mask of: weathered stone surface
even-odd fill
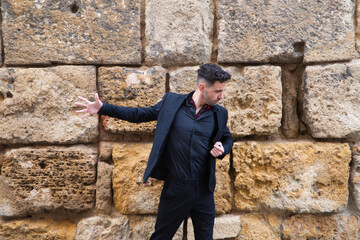
[[[150,239],[151,234],[154,232],[155,228],[156,217],[154,216],[131,216],[130,219],[131,240]],[[175,240],[182,240],[183,238],[183,224],[181,224],[178,230],[172,239]]]
[[[280,240],[280,222],[278,218],[274,215],[270,214],[270,215],[245,214],[240,216],[241,226],[241,230],[239,235],[235,240],[251,239],[262,240]]]
[[[352,163],[351,176],[352,190],[353,192],[352,193],[357,207],[360,211],[360,142],[357,143],[357,144],[353,146],[352,153],[353,158]]]
[[[360,103],[360,60],[355,60],[346,64],[335,64],[319,66],[307,66],[303,81],[303,109],[306,123],[312,136],[316,138],[351,138],[360,139],[360,113],[359,109]]]
[[[297,138],[299,134],[300,126],[297,111],[299,86],[302,72],[303,74],[304,68],[294,65],[287,65],[282,68],[282,85],[283,89],[282,98],[283,107],[282,122],[281,126],[283,135],[288,138]]]
[[[113,142],[101,141],[99,145],[99,161],[110,162],[112,161],[112,148],[114,143]]]
[[[88,219],[83,219],[79,222],[77,226],[75,240],[111,240],[126,239],[130,239],[129,220],[127,216],[122,216],[115,218],[94,216],[96,217],[86,218]]]
[[[211,61],[212,45],[212,35],[214,19],[213,8],[214,10],[213,2],[209,0],[191,1],[163,0],[146,0],[146,28],[145,33],[146,37],[145,54],[145,62],[150,65],[192,65]]]
[[[98,117],[94,115],[85,120],[81,120],[80,116],[75,113],[75,108],[74,104],[77,100],[77,96],[92,97],[96,89],[96,76],[95,67],[89,66],[61,66],[49,68],[32,68],[28,69],[16,68],[0,68],[0,143],[8,144],[49,143],[68,143],[91,142],[96,140],[98,133]]]
[[[185,68],[180,68],[174,71],[170,71],[169,75],[170,75],[169,85],[170,87],[170,92],[173,92],[183,94],[187,94],[192,91],[196,90],[197,86],[197,71],[200,67],[183,67]]]
[[[287,240],[294,239],[336,239],[357,240],[359,236],[358,233],[360,229],[359,226],[359,222],[358,218],[354,215],[343,213],[345,214],[331,215],[327,215],[323,216],[319,215],[295,215],[284,221],[282,225],[283,231],[283,239]]]
[[[61,240],[73,240],[75,236],[76,226],[72,222],[68,221],[56,221],[48,219],[43,220],[29,219],[21,220],[12,221],[0,224],[0,239],[5,240],[34,240],[48,240],[52,239]]]
[[[281,68],[273,66],[258,66],[254,67],[237,68],[235,67],[224,68],[233,76],[231,80],[227,85],[223,102],[223,106],[228,109],[229,115],[228,125],[233,136],[262,135],[267,135],[276,133],[281,124],[282,110],[282,102],[281,97],[282,93],[281,80]]]
[[[131,238],[129,238],[133,240],[144,239],[150,239],[152,233],[154,232],[155,228],[156,217],[154,216],[131,216],[130,219]]]
[[[238,236],[238,235],[240,231],[240,217],[235,215],[224,215],[215,218],[213,237],[213,239],[232,239]],[[187,239],[191,240],[195,239],[194,234],[193,224],[192,223],[191,218],[189,218],[188,225],[188,237]]]
[[[60,208],[79,211],[91,209],[95,203],[95,186],[97,149],[93,147],[77,146],[70,147],[53,147],[31,148],[24,148],[14,149],[6,151],[3,165],[0,174],[8,179],[10,188],[17,197],[19,202],[24,206],[29,213],[38,212],[45,210],[50,211]]]
[[[99,162],[98,165],[97,175],[96,190],[96,208],[97,212],[103,214],[108,214],[108,216],[111,212],[112,204],[112,176],[113,166],[103,162]]]
[[[216,168],[216,185],[214,195],[215,204],[215,208],[216,214],[224,214],[230,211],[232,207],[232,198],[231,185],[231,181],[229,173],[230,167],[230,155],[227,155],[224,159],[220,160],[221,159],[217,159]]]
[[[131,143],[127,144],[118,144],[114,145],[113,150],[114,169],[113,174],[113,187],[115,207],[123,214],[156,214],[162,187],[161,181],[154,181],[154,185],[150,187],[144,187],[142,183],[143,179],[143,175],[151,148],[152,144],[150,143]]]
[[[107,2],[101,0],[65,1],[49,0],[45,1],[1,0],[2,13],[5,60],[5,64],[39,64],[64,63],[87,64],[91,63],[104,64],[141,64],[140,18],[140,0],[111,1]]]
[[[161,67],[145,68],[133,69],[135,68],[115,67],[101,67],[99,70],[99,77],[100,95],[105,102],[120,106],[137,108],[142,107],[148,107],[154,105],[160,101],[165,93],[166,77],[166,70]],[[137,123],[130,123],[119,119],[111,118],[107,116],[102,116],[102,124],[106,132],[115,133],[125,133],[129,132],[138,133],[154,133],[156,122]]]
[[[356,14],[355,18],[356,18],[355,30],[356,46],[357,52],[360,53],[360,1],[358,0],[356,0],[356,6],[355,4],[356,8],[357,8],[355,12]]]
[[[298,142],[276,143],[238,142],[234,144],[233,153],[233,157],[235,173],[235,205],[238,210],[250,210],[285,211],[303,213],[336,212],[345,210],[348,202],[348,190],[349,164],[351,157],[350,149],[348,144],[326,143]]]
[[[15,216],[25,216],[26,214],[26,210],[25,208],[17,199],[14,192],[10,190],[8,178],[7,180],[4,176],[0,176],[0,216],[12,217]]]
[[[5,153],[4,147],[0,145],[0,170],[1,172],[1,167],[3,162],[4,156],[4,151]]]
[[[218,61],[222,63],[249,62],[316,62],[348,60],[356,57],[353,16],[355,3],[351,0],[337,1],[314,1],[310,0],[298,1],[284,0],[268,2],[261,0],[248,1],[242,0],[236,1],[220,0],[218,4],[219,29],[218,44]]]

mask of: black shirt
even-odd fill
[[[215,126],[215,108],[207,105],[204,105],[202,109],[196,114],[196,107],[192,98],[193,93],[192,91],[187,97],[182,105],[176,114],[174,121],[170,130],[164,151],[166,155],[166,165],[172,177],[190,180],[195,180],[203,177],[207,174],[210,151],[212,148],[212,142]]]

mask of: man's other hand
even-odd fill
[[[223,155],[224,150],[223,146],[221,142],[216,142],[214,145],[213,149],[210,152],[213,157],[217,157],[221,155],[222,153]]]
[[[97,114],[101,108],[103,104],[99,99],[98,93],[96,93],[95,96],[95,102],[91,102],[88,100],[84,98],[79,96],[78,98],[84,102],[76,102],[75,105],[85,107],[84,109],[76,111],[76,113],[87,113],[81,118],[83,119],[93,114]]]

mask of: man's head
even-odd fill
[[[216,82],[214,81],[218,81],[221,83],[228,81],[231,77],[231,75],[227,72],[222,69],[219,65],[209,63],[205,63],[207,64],[200,65],[198,72],[197,81],[198,86],[201,82],[203,82],[208,86],[206,87],[210,87]]]
[[[230,80],[231,76],[228,72],[224,71],[221,67],[215,64],[211,64],[207,63],[200,66],[198,73],[197,82],[198,88],[202,94],[202,98],[205,104],[212,106],[216,105],[224,97],[223,93],[225,89],[227,81]]]

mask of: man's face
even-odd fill
[[[211,87],[207,87],[205,84],[205,90],[203,94],[204,99],[205,103],[211,106],[215,106],[220,100],[224,98],[224,97],[223,93],[226,87],[226,83],[228,82],[223,82],[215,81],[215,82]]]

